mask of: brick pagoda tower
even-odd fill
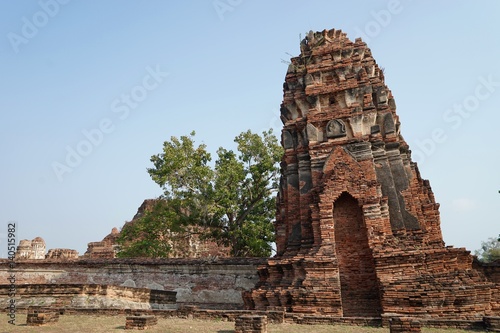
[[[378,317],[385,313],[434,316],[467,319],[500,312],[500,287],[471,266],[473,259],[468,251],[444,246],[441,233],[438,207],[428,181],[421,179],[416,163],[412,162],[409,147],[402,137],[394,99],[384,82],[384,73],[377,65],[365,43],[358,39],[353,43],[339,29],[320,32],[310,32],[301,43],[301,55],[292,59],[286,75],[281,113],[283,123],[282,142],[285,152],[282,162],[281,182],[276,222],[277,254],[259,269],[261,280],[255,289],[244,294],[247,308],[262,310],[277,308],[292,312],[313,313],[345,317]]]

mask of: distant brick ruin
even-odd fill
[[[228,257],[230,252],[230,248],[220,246],[215,242],[208,240],[204,240],[200,239],[199,235],[194,226],[190,233],[183,234],[171,232],[169,236],[165,241],[171,245],[172,251],[167,258],[192,258],[215,257]],[[88,243],[88,248],[84,255],[84,258],[102,259],[107,258],[115,258],[119,248],[117,240],[121,233],[114,227],[110,234],[105,237],[101,242],[92,242]],[[143,217],[145,213],[152,210],[159,199],[146,199],[141,205],[131,221],[125,223],[122,229],[129,224],[135,223],[139,218]]]
[[[15,257],[17,259],[34,259],[38,260],[41,259],[45,259],[46,245],[45,241],[41,237],[37,237],[32,240],[28,240],[24,239],[20,241],[17,247]]]
[[[285,152],[283,159],[276,225],[277,255],[259,268],[260,281],[255,289],[245,294],[246,308],[259,310],[282,309],[290,312],[318,314],[345,317],[379,317],[383,314],[395,313],[404,315],[461,319],[477,319],[490,314],[500,314],[500,284],[491,280],[481,271],[473,268],[473,258],[467,250],[443,246],[438,207],[428,181],[421,178],[417,165],[411,159],[411,151],[400,133],[400,124],[392,94],[384,82],[384,73],[377,65],[365,43],[358,39],[353,43],[339,29],[320,32],[310,32],[301,43],[301,55],[291,59],[283,88],[284,96],[281,111],[283,124],[282,142]]]
[[[54,249],[50,249],[47,254],[46,253],[45,259],[66,260],[75,260],[79,259],[79,254],[76,250],[72,249],[67,249],[58,248]]]
[[[94,259],[99,258],[101,259],[106,258],[110,259],[111,258],[115,258],[118,251],[118,247],[117,240],[119,236],[119,232],[117,228],[113,228],[110,234],[107,235],[102,241],[98,242],[92,242],[88,243],[87,251],[84,254],[83,258],[92,258]]]

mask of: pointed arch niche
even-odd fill
[[[357,200],[347,192],[343,192],[335,201],[333,205],[333,214],[335,241],[335,249],[338,263],[341,291],[341,299],[343,314],[344,317],[353,317],[364,316],[377,317],[381,315],[381,303],[376,274],[374,260],[368,242],[367,229],[364,222],[362,210]]]

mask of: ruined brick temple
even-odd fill
[[[493,282],[481,270],[473,268],[473,258],[468,251],[445,246],[441,234],[439,212],[429,182],[421,178],[417,165],[411,159],[411,151],[400,133],[401,128],[393,96],[384,82],[384,73],[377,65],[368,47],[359,38],[353,43],[338,29],[311,33],[301,42],[301,55],[291,59],[283,88],[284,94],[281,112],[283,124],[282,142],[285,152],[282,162],[281,182],[276,223],[277,255],[259,268],[260,283],[244,296],[247,308],[260,310],[283,309],[290,312],[311,313],[344,317],[379,317],[388,313],[459,319],[477,319],[485,315],[500,314],[500,284]]]
[[[169,236],[164,240],[171,246],[172,252],[167,256],[170,258],[191,258],[214,257],[229,257],[229,248],[219,245],[213,241],[199,238],[200,232],[193,227],[189,232],[182,233],[169,231]],[[95,259],[99,258],[103,259],[105,258],[110,259],[115,258],[119,248],[118,240],[120,233],[117,228],[113,228],[111,232],[101,241],[88,243],[88,248],[84,255],[85,258],[90,258]],[[147,213],[153,210],[155,205],[159,203],[162,199],[146,199],[141,205],[132,220],[125,223],[122,229],[131,224],[135,223]]]

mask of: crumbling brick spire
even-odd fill
[[[401,128],[393,95],[384,82],[384,74],[375,61],[368,46],[358,38],[353,44],[341,30],[325,30],[321,32],[310,32],[302,42],[300,56],[292,58],[285,78],[281,115],[284,126],[282,132],[282,144],[285,150],[281,165],[282,169],[276,223],[277,255],[260,269],[261,282],[252,292],[245,294],[246,307],[264,310],[276,307],[295,312],[309,312],[343,316],[379,316],[384,312],[400,312],[414,314],[408,299],[408,293],[413,290],[412,281],[427,274],[451,274],[442,281],[428,280],[438,285],[454,283],[456,271],[444,269],[452,263],[462,259],[464,280],[483,281],[477,274],[472,278],[464,272],[471,269],[472,259],[466,250],[445,249],[441,233],[438,208],[428,181],[421,179],[416,163],[411,161],[411,153],[400,132]],[[407,261],[412,263],[407,276],[394,276],[395,265],[407,266]],[[437,296],[422,292],[418,297],[432,305]],[[466,308],[458,310],[452,306],[435,313],[468,312]],[[486,297],[480,307],[484,311],[489,305]],[[485,281],[475,285],[485,289]],[[429,264],[437,271],[428,273]]]
[[[283,124],[282,143],[286,151],[283,161],[282,187],[280,197],[280,215],[278,219],[278,253],[283,254],[308,244],[318,247],[320,241],[331,238],[323,234],[317,217],[311,217],[319,207],[310,207],[310,204],[318,205],[325,201],[315,196],[323,194],[325,185],[336,199],[344,191],[355,197],[362,206],[372,205],[370,216],[381,218],[372,231],[383,236],[391,231],[404,234],[408,231],[425,230],[426,241],[441,243],[438,211],[430,187],[421,180],[415,164],[411,163],[408,146],[400,134],[400,125],[394,98],[384,82],[384,73],[377,65],[365,43],[358,38],[354,44],[339,29],[315,33],[310,32],[301,44],[301,56],[292,59],[285,80],[283,101],[281,108]],[[348,164],[354,163],[361,167],[359,172],[347,170]],[[332,186],[336,186],[336,191],[331,191]],[[345,161],[338,164],[340,158]]]

